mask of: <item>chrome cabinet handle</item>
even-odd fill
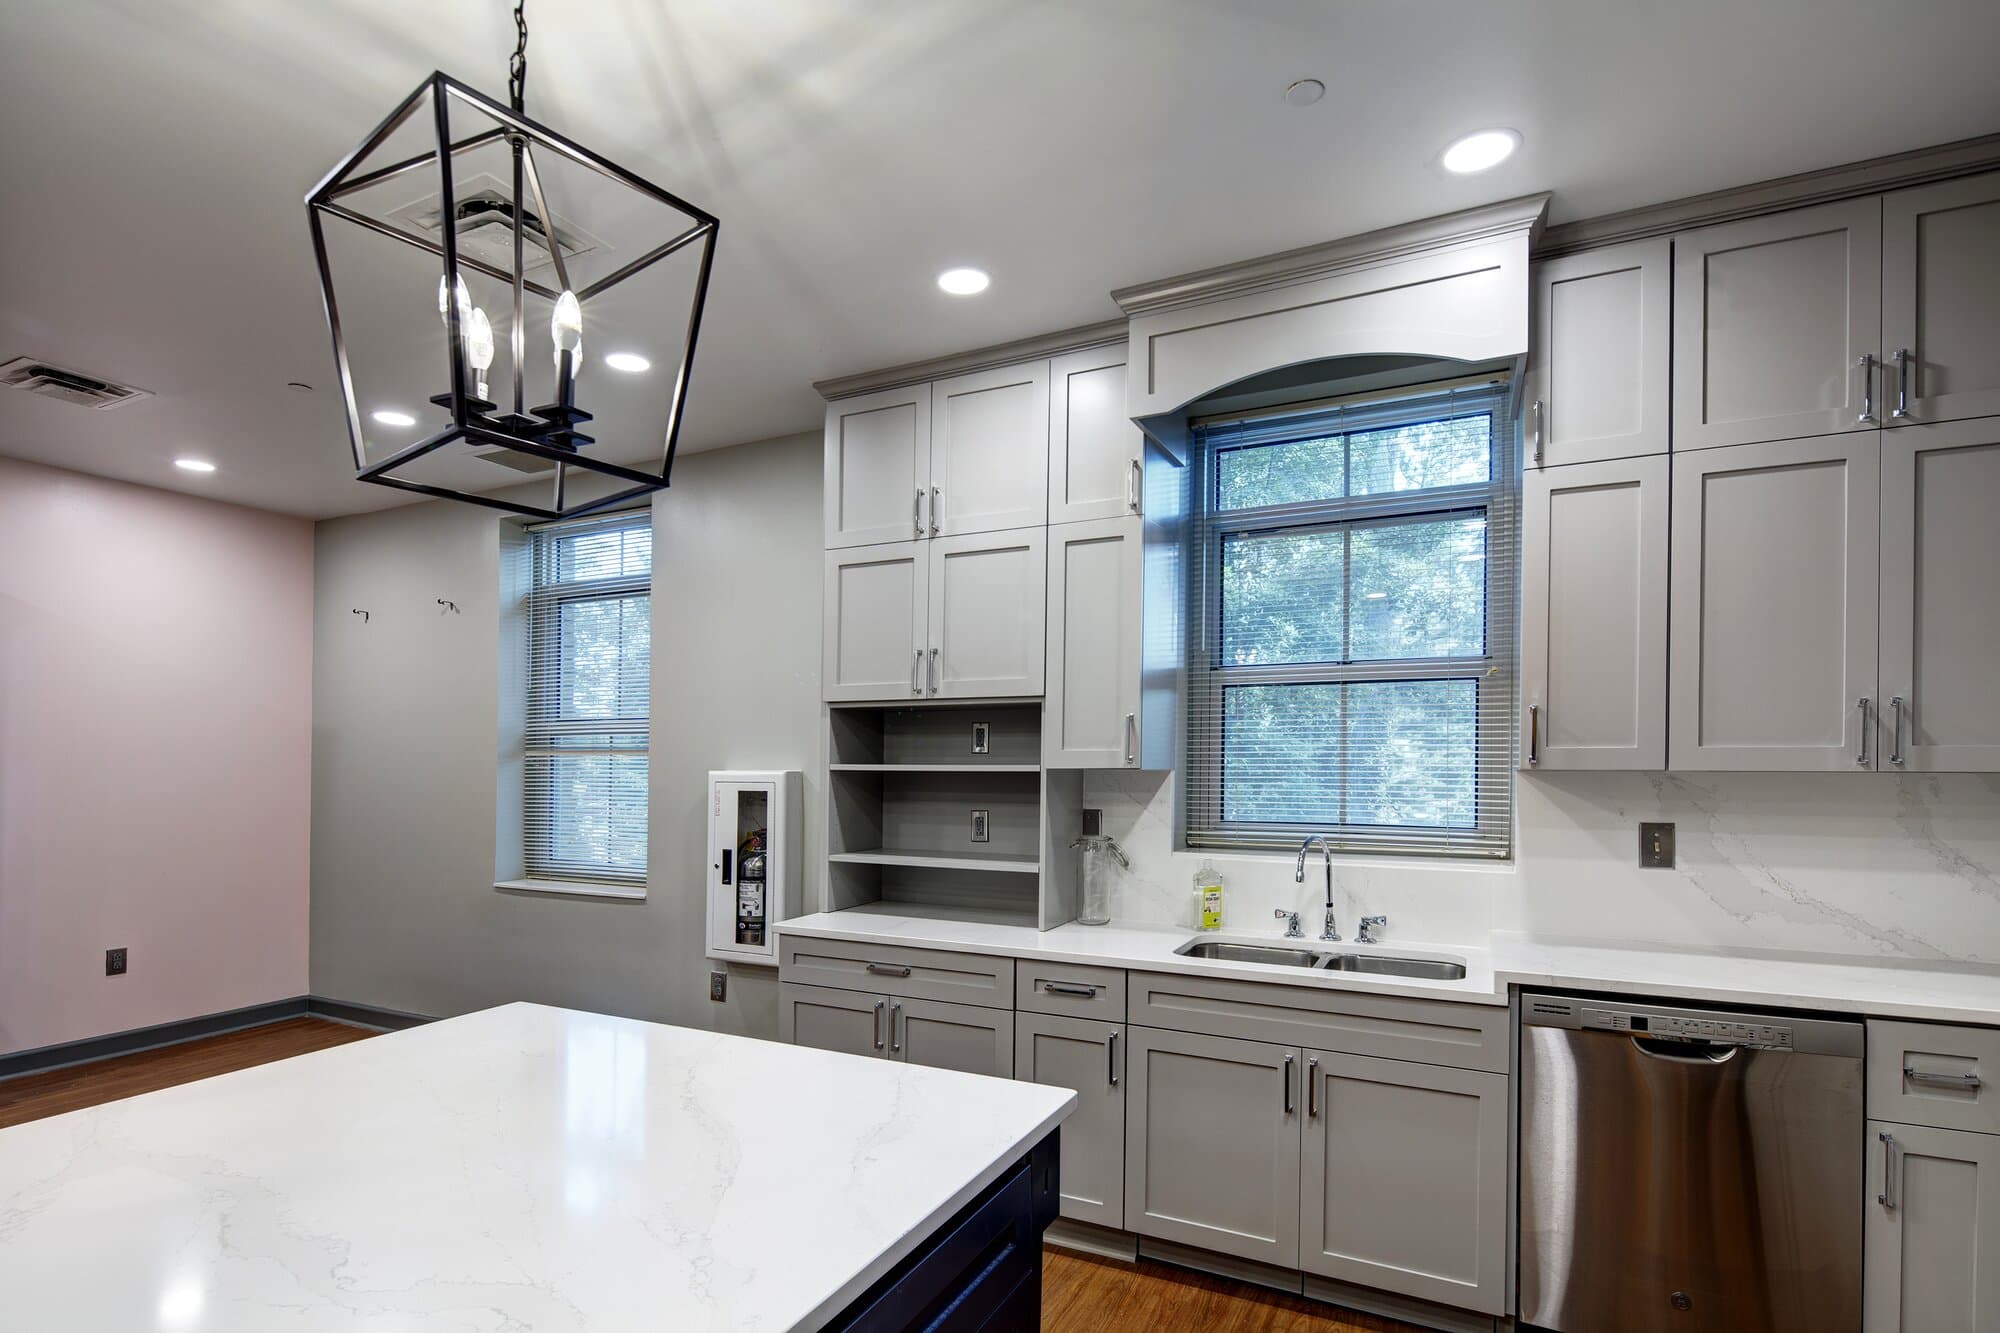
[[[865,970],[871,974],[907,978],[911,975],[911,967],[906,965],[893,965],[870,962],[865,965]]]
[[[1134,457],[1130,462],[1127,480],[1127,507],[1135,514],[1142,512],[1142,461]]]
[[[1891,698],[1892,725],[1891,748],[1888,759],[1891,764],[1901,766],[1906,761],[1902,751],[1902,737],[1904,706],[1903,696],[1897,695]]]
[[[1284,1057],[1281,1072],[1281,1077],[1283,1096],[1283,1110],[1286,1115],[1291,1115],[1294,1111],[1295,1104],[1293,1086],[1293,1078],[1294,1056],[1288,1052]]]
[[[1964,1090],[1978,1090],[1984,1083],[1978,1074],[1954,1074],[1919,1070],[1906,1066],[1902,1072],[1908,1081]]]
[[[1318,1118],[1318,1101],[1317,1097],[1318,1085],[1317,1073],[1318,1063],[1317,1058],[1309,1058],[1307,1064],[1308,1118]]]
[[[924,656],[922,648],[913,648],[913,663],[911,673],[911,691],[914,696],[921,696],[923,692],[920,676]]]
[[[1855,761],[1859,765],[1866,766],[1868,762],[1868,738],[1869,710],[1870,700],[1868,696],[1862,696],[1857,699],[1856,707],[1859,713],[1860,727],[1860,739]]]
[[[1527,766],[1536,767],[1539,761],[1539,705],[1530,704],[1528,710],[1527,742]]]
[[[891,1000],[889,1017],[890,1049],[891,1053],[900,1053],[903,1047],[897,1024],[901,1014],[900,1003]]]
[[[929,649],[929,693],[934,696],[939,692],[939,648],[934,646]]]
[[[1117,1045],[1120,1033],[1116,1028],[1110,1032],[1107,1042],[1108,1076],[1109,1085],[1115,1087],[1119,1084],[1119,1077],[1117,1057]]]
[[[1891,413],[1892,418],[1902,419],[1909,417],[1909,403],[1911,391],[1912,358],[1908,348],[1900,348],[1896,355],[1898,387],[1896,404]]]
[[[1128,712],[1125,716],[1125,730],[1126,736],[1125,761],[1128,765],[1136,763],[1136,714]]]
[[[1878,1203],[1889,1209],[1896,1209],[1897,1203],[1893,1188],[1893,1176],[1895,1141],[1889,1132],[1878,1132],[1878,1139],[1883,1147],[1883,1189],[1877,1196]]]
[[[913,502],[913,522],[914,536],[920,540],[925,534],[922,512],[924,491],[921,487],[915,491]]]
[[[1047,993],[1085,998],[1095,998],[1099,989],[1097,985],[1082,983],[1055,981],[1043,982],[1042,988]]]
[[[884,1049],[885,1045],[882,1033],[882,1020],[886,1002],[878,999],[873,1006],[873,1026],[872,1030],[873,1048],[878,1051]]]
[[[1533,458],[1537,465],[1542,463],[1544,455],[1544,443],[1545,429],[1543,400],[1537,399],[1532,402],[1532,410],[1534,421],[1534,445]]]
[[[930,491],[929,532],[932,537],[939,535],[940,529],[939,521],[940,491],[938,487],[931,487]]]
[[[1856,420],[1856,424],[1876,424],[1873,402],[1873,368],[1875,359],[1872,354],[1864,353],[1859,356],[1856,364],[1862,375],[1862,404]]]

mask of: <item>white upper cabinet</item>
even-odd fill
[[[930,532],[931,536],[952,536],[1044,525],[1048,520],[1047,463],[1049,433],[1049,362],[1040,361],[983,371],[937,382],[931,386]]]
[[[1044,766],[1052,768],[1113,768],[1137,766],[1139,760],[1143,591],[1143,521],[1135,516],[1051,527],[1047,587],[1047,655],[1049,675],[1044,722]]]
[[[1879,431],[1676,453],[1673,459],[1669,673],[1669,767],[1681,770],[1855,770],[1875,767]]]
[[[825,556],[823,615],[823,694],[830,701],[881,700],[922,696],[925,690],[929,563],[925,542],[907,541],[876,546],[833,550]]]
[[[1873,196],[1708,227],[1674,238],[1673,448],[1683,450],[1873,429],[1886,414],[1879,360],[1881,326],[1882,198]]]
[[[925,535],[923,524],[931,471],[931,388],[925,384],[836,401],[827,408],[824,473],[825,544],[829,549],[915,539]]]
[[[1888,363],[1886,424],[1920,423],[2000,414],[2000,173],[1889,193],[1883,200],[1883,359]]]
[[[1527,460],[1535,468],[1667,452],[1670,446],[1669,401],[1672,276],[1672,241],[1661,238],[1616,245],[1546,261],[1536,265],[1528,393]]]
[[[1881,529],[1880,767],[1891,770],[2000,772],[2000,593],[1994,579],[2000,568],[2000,417],[1900,429],[1883,435]]]
[[[1666,709],[1669,459],[1656,455],[1529,471],[1523,481],[1522,763],[1537,770],[1663,769],[1666,764]]]
[[[1126,358],[1124,344],[1065,355],[1051,361],[1049,382],[1048,521],[1053,524],[1117,518],[1141,513],[1143,434],[1126,414]]]
[[[940,538],[929,543],[929,694],[940,699],[1043,694],[1046,529],[1037,527],[1002,533]]]

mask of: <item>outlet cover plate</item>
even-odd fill
[[[105,956],[105,976],[125,975],[128,969],[128,949],[124,947],[106,949]]]
[[[712,1001],[721,1002],[725,1000],[726,994],[727,972],[710,972],[709,983],[709,997]]]
[[[975,754],[986,754],[990,752],[990,740],[991,728],[989,722],[976,722],[972,724],[971,741],[971,752]]]
[[[990,842],[990,811],[985,809],[972,809],[971,814],[971,828],[970,841],[977,843]]]
[[[1639,868],[1673,868],[1675,864],[1675,825],[1670,822],[1642,822],[1639,827]]]

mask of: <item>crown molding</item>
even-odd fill
[[[1545,217],[1551,195],[1544,192],[1271,255],[1115,290],[1111,297],[1130,317],[1317,280],[1339,273],[1371,267],[1418,254],[1527,230],[1532,245]]]
[[[813,388],[827,401],[955,376],[1000,366],[1125,342],[1128,331],[1127,320],[1116,319],[859,374],[814,381]]]
[[[1804,173],[1547,227],[1532,251],[1537,259],[1623,242],[1654,237],[1763,214],[1928,183],[2000,168],[2000,133]]]

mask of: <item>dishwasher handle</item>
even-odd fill
[[[1663,1040],[1634,1034],[1631,1038],[1632,1045],[1642,1054],[1651,1058],[1688,1065],[1722,1065],[1732,1060],[1742,1048],[1736,1045]]]

